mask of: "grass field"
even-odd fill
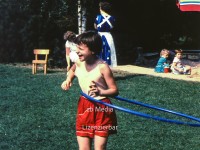
[[[46,76],[41,72],[35,75],[31,75],[31,69],[27,68],[22,68],[0,64],[0,150],[78,150],[75,133],[75,122],[77,101],[80,90],[76,78],[72,87],[69,91],[65,92],[61,90],[60,85],[65,78],[65,73],[62,71],[50,70]],[[144,118],[118,111],[116,110],[118,119],[118,134],[110,136],[108,144],[108,150],[200,150],[200,127],[195,127],[166,123]],[[141,75],[133,75],[119,72],[114,73],[120,92],[120,96],[131,99],[135,99],[141,102],[150,104],[195,116],[200,118],[200,83],[181,81]],[[168,114],[129,104],[112,99],[113,104],[129,108],[138,111],[164,117],[186,121],[190,120]]]

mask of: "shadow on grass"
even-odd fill
[[[116,81],[125,80],[131,79],[136,77],[140,77],[145,76],[147,75],[139,74],[131,74],[133,75],[120,76],[115,77],[115,79]]]
[[[62,74],[66,74],[66,71],[63,69],[48,69],[46,75],[53,75]],[[42,69],[38,69],[36,73],[33,75],[44,75],[44,70]]]
[[[132,79],[132,78],[145,76],[147,75],[141,74],[135,74],[124,71],[113,71],[114,76],[116,81],[125,80]]]

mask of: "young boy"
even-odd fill
[[[171,68],[173,74],[191,74],[191,66],[187,65],[183,65],[181,60],[182,56],[182,50],[175,50],[176,54],[173,61]]]
[[[164,72],[164,67],[169,66],[167,63],[167,59],[169,55],[169,50],[165,49],[163,49],[160,53],[160,57],[155,68],[155,72],[162,73]]]
[[[107,103],[111,103],[110,99],[107,98],[107,96],[114,96],[118,95],[118,89],[113,77],[113,75],[108,65],[103,61],[97,57],[97,53],[98,55],[102,49],[102,41],[100,36],[97,32],[90,31],[83,33],[77,37],[76,41],[77,45],[77,52],[80,62],[73,65],[69,72],[67,79],[63,82],[61,86],[63,90],[68,90],[72,84],[72,81],[75,76],[78,78],[79,84],[83,92],[96,99]],[[78,104],[77,116],[76,123],[76,131],[77,139],[79,146],[79,150],[91,150],[91,144],[93,138],[94,140],[94,148],[100,150],[105,150],[107,141],[109,135],[117,132],[117,121],[115,112],[113,109],[101,104],[92,102],[86,98],[82,96],[80,96]]]

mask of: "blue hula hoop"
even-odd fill
[[[178,116],[184,117],[188,119],[194,120],[198,122],[200,122],[200,118],[198,118],[188,115],[178,112],[166,109],[152,105],[139,102],[135,100],[131,100],[118,96],[117,96],[114,98],[122,101],[125,101],[131,103],[145,107],[157,110],[169,113],[174,114]]]
[[[182,125],[186,125],[194,127],[200,127],[200,124],[198,123],[183,122],[183,121],[176,120],[164,118],[162,117],[154,116],[147,114],[139,112],[129,109],[121,107],[111,104],[103,102],[100,100],[96,100],[95,98],[91,97],[86,94],[82,92],[81,91],[81,95],[85,97],[89,100],[93,102],[99,103],[104,105],[115,109],[118,110],[134,115],[142,117],[149,119],[153,119],[153,120],[165,122],[170,123]],[[171,110],[163,109],[165,108],[155,107],[157,106],[141,103],[136,101],[123,98],[119,96],[114,97],[114,98],[119,100],[131,103],[145,107],[161,111],[174,114],[175,115],[187,118],[188,119],[193,120],[199,122],[200,122],[200,119],[192,116],[177,112]]]

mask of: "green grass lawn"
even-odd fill
[[[76,141],[75,128],[75,122],[77,102],[80,91],[77,80],[75,78],[72,88],[66,92],[61,90],[60,86],[65,77],[65,73],[61,71],[50,70],[47,75],[43,75],[42,71],[35,75],[31,75],[31,69],[27,68],[22,68],[0,64],[0,150],[77,150],[78,146]],[[184,150],[200,150],[200,127],[195,127],[166,123],[143,118],[122,112],[117,111],[118,123],[118,134],[110,136],[108,144],[108,150]],[[199,109],[200,111],[200,83],[181,81],[141,75],[133,75],[119,72],[114,73],[121,96],[131,99],[135,99],[141,102],[150,104],[195,116],[200,118]],[[164,117],[186,121],[190,120],[161,112],[156,111],[112,99],[113,104],[129,108],[138,111]]]

